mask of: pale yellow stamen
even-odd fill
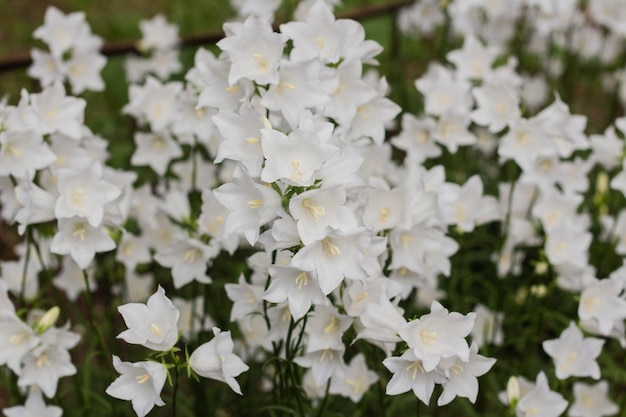
[[[247,203],[248,207],[252,209],[256,209],[260,208],[263,204],[263,200],[259,199],[252,199],[254,200],[249,200]]]
[[[406,369],[406,371],[412,371],[412,380],[415,380],[417,376],[417,373],[424,374],[425,372],[421,362],[420,361],[416,361],[409,365]]]
[[[385,223],[389,220],[388,219],[390,213],[390,209],[386,207],[379,209],[379,222],[381,223]]]
[[[324,239],[321,242],[324,253],[328,256],[336,256],[341,255],[341,251],[340,250],[337,246],[333,244],[331,238],[328,237]]]
[[[144,384],[150,380],[150,376],[148,374],[145,374],[137,376],[135,378],[138,384]]]
[[[300,290],[303,287],[308,285],[308,274],[305,272],[303,272],[297,276],[295,282],[297,284],[297,288]]]
[[[310,215],[314,217],[315,219],[319,219],[325,216],[325,208],[321,206],[315,206],[311,200],[307,198],[302,201],[302,205]]]
[[[334,334],[338,333],[340,321],[339,320],[336,316],[331,316],[331,318],[329,324],[325,327],[323,331],[326,334],[330,334],[328,333]]]
[[[29,334],[25,332],[17,334],[16,334],[9,337],[9,342],[14,345],[18,345],[22,344],[29,339]]]
[[[84,192],[82,188],[79,188],[73,192],[70,196],[70,198],[71,202],[75,204],[78,208],[83,209],[84,209],[83,196]]]
[[[295,85],[291,83],[286,82],[282,82],[281,84],[280,82],[276,88],[276,92],[280,94],[282,93],[283,89],[284,88],[289,90],[293,90],[295,89]]]
[[[420,331],[420,337],[422,341],[425,345],[429,347],[432,346],[437,339],[437,334],[436,332],[432,332],[427,329],[424,329]]]
[[[226,91],[231,94],[236,93],[240,91],[240,87],[237,85],[233,85],[226,88]]]
[[[86,228],[84,222],[78,222],[74,227],[73,231],[72,236],[77,236],[79,237],[81,241],[85,241]]]
[[[459,376],[463,372],[464,368],[459,364],[456,364],[452,366],[451,365],[450,370],[455,376]]]
[[[262,55],[258,53],[254,53],[253,56],[254,61],[256,62],[258,66],[260,71],[263,73],[267,73],[269,69],[269,63],[266,58]]]
[[[153,322],[150,326],[150,330],[159,338],[163,336],[162,332],[158,325],[154,323]]]
[[[402,235],[400,239],[401,241],[402,246],[406,249],[410,248],[409,247],[415,240],[416,239],[409,235]]]
[[[334,353],[331,349],[327,349],[323,351],[320,357],[320,363],[325,361],[327,356],[331,361],[334,357]]]
[[[45,366],[49,366],[51,365],[47,356],[45,353],[43,353],[37,358],[36,365],[39,368],[41,368]]]
[[[320,37],[317,37],[316,40],[317,45],[319,48],[320,49],[324,49],[325,43],[324,39],[321,35]]]
[[[291,162],[292,167],[294,171],[291,175],[290,178],[294,181],[301,181],[303,177],[303,175],[300,168],[300,161],[294,159]]]
[[[198,253],[198,250],[194,248],[195,249],[190,249],[184,254],[183,259],[185,261],[189,263],[193,263]]]

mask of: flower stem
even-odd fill
[[[174,366],[174,381],[173,385],[172,402],[172,417],[176,417],[177,413],[177,407],[176,403],[177,399],[178,384],[179,376],[179,371],[178,366]]]

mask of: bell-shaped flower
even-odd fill
[[[342,126],[349,128],[357,113],[359,106],[363,105],[377,97],[378,93],[376,89],[370,86],[362,80],[362,66],[361,62],[353,59],[344,61],[336,68],[336,75],[339,79],[338,85],[336,89],[331,95],[331,99],[325,106],[323,111],[325,116],[332,118]]]
[[[222,112],[235,112],[253,91],[253,83],[247,79],[242,79],[232,86],[228,80],[228,76],[231,65],[229,60],[224,56],[217,58],[210,52],[205,49],[200,49],[196,52],[194,69],[196,75],[194,78],[199,86],[200,92],[197,102],[197,107],[210,107],[218,109]]]
[[[30,100],[31,106],[35,114],[39,119],[44,133],[53,133],[58,132],[78,141],[82,136],[82,128],[86,104],[85,100],[66,95],[65,89],[61,83],[58,82],[46,88],[40,93],[30,95]]]
[[[97,228],[90,225],[84,218],[74,217],[69,219],[60,219],[58,222],[58,230],[52,241],[50,249],[52,253],[63,255],[69,254],[76,263],[81,269],[85,269],[93,259],[96,253],[110,251],[116,248],[115,243],[102,227]]]
[[[164,132],[156,133],[148,133],[136,132],[134,136],[134,140],[136,147],[130,161],[134,166],[148,166],[154,170],[159,176],[164,176],[171,161],[183,155],[182,149],[169,133]]]
[[[316,351],[327,349],[331,349],[338,350],[343,348],[342,337],[344,333],[352,324],[353,318],[339,313],[336,307],[330,306],[317,306],[307,323],[305,331],[309,337],[309,341],[307,345],[307,352],[310,353]]]
[[[137,118],[142,122],[148,122],[153,132],[160,132],[173,123],[177,116],[178,98],[182,91],[183,85],[179,82],[172,82],[163,84],[154,77],[149,76],[143,86],[131,85],[129,92],[130,100],[128,104],[123,108],[123,113],[132,115]]]
[[[28,225],[46,222],[55,219],[54,211],[55,201],[55,195],[40,187],[30,180],[26,180],[19,183],[14,189],[16,200],[21,206],[17,211],[14,218],[19,225],[17,230],[20,234],[24,233]]]
[[[342,235],[338,233],[332,233],[320,241],[316,241],[300,249],[292,259],[292,266],[305,271],[316,271],[321,290],[326,296],[340,285],[344,278],[353,279],[365,279],[367,275],[362,266],[363,258],[371,239],[368,234],[361,231],[348,235]]]
[[[445,375],[434,369],[427,371],[424,367],[422,361],[418,359],[413,350],[409,349],[403,353],[400,357],[389,357],[384,360],[383,365],[394,374],[391,379],[387,384],[386,389],[386,395],[397,395],[412,390],[417,398],[425,404],[428,405],[436,383],[441,383],[445,381]]]
[[[328,301],[320,289],[315,272],[309,271],[303,271],[296,268],[277,265],[270,265],[268,269],[271,279],[270,284],[263,296],[264,300],[275,303],[279,303],[288,300],[289,310],[295,321],[302,318],[310,309],[313,304],[318,305],[327,305]]]
[[[77,371],[76,367],[72,363],[69,352],[64,347],[57,345],[43,345],[43,344],[26,354],[22,360],[23,364],[18,381],[18,386],[22,387],[26,387],[34,384],[38,386],[49,399],[56,395],[58,385],[58,381],[61,377],[74,375]]]
[[[133,409],[138,417],[143,417],[149,413],[155,405],[160,406],[165,405],[160,395],[167,378],[167,371],[164,365],[160,363],[152,361],[145,361],[133,363],[121,361],[119,357],[113,355],[113,365],[115,369],[120,375],[107,387],[105,392],[112,397],[123,400],[131,401]]]
[[[573,417],[600,417],[616,415],[620,410],[616,404],[608,398],[608,392],[609,386],[608,382],[603,380],[595,384],[588,384],[581,382],[576,382],[573,387],[574,397],[574,402],[568,412],[568,416]]]
[[[498,54],[498,50],[492,46],[483,46],[481,42],[475,36],[471,34],[465,37],[463,48],[452,51],[447,54],[447,59],[456,66],[458,76],[463,79],[474,80],[481,80],[487,77],[491,72],[492,66]]]
[[[239,279],[237,284],[228,283],[224,285],[228,298],[233,301],[233,305],[231,309],[230,320],[233,321],[243,318],[254,313],[262,311],[262,295],[264,290],[262,285],[256,285],[247,283],[243,274],[240,274]]]
[[[189,365],[194,372],[203,377],[209,378],[227,383],[233,391],[241,395],[242,393],[239,385],[235,378],[250,368],[233,352],[234,344],[231,336],[230,331],[223,332],[218,328],[214,326],[213,331],[215,336],[212,340],[201,345],[189,356]]]
[[[600,333],[605,336],[609,335],[615,324],[626,319],[626,301],[623,296],[624,284],[620,280],[612,279],[605,279],[601,280],[597,280],[589,285],[582,291],[578,308],[578,315],[581,320],[594,320]]]
[[[351,210],[344,205],[346,200],[346,193],[344,188],[340,187],[334,187],[332,188],[312,189],[299,194],[293,197],[289,203],[289,209],[291,214],[296,221],[298,232],[303,243],[308,245],[317,240],[322,240],[333,230],[338,230],[348,233],[354,231],[357,226],[357,222]]]
[[[121,194],[121,190],[117,187],[102,179],[103,172],[102,167],[99,163],[94,163],[85,170],[78,172],[71,170],[59,170],[58,177],[58,187],[59,195],[56,200],[55,209],[55,216],[59,219],[64,219],[71,218],[75,216],[86,219],[93,228],[97,227],[102,224],[104,216],[104,205],[118,198]]]
[[[207,245],[198,240],[187,237],[181,237],[172,239],[171,244],[166,247],[159,248],[154,257],[155,261],[163,266],[172,268],[172,275],[175,288],[180,288],[194,280],[206,284],[212,281],[206,274],[206,269],[209,261],[217,255],[218,247],[214,245]]]
[[[24,356],[39,344],[40,339],[35,333],[32,328],[23,322],[14,314],[5,314],[0,319],[0,364],[5,364],[16,374],[20,374],[21,363]]]
[[[473,405],[476,400],[479,387],[477,377],[481,376],[488,372],[497,361],[492,358],[487,358],[477,353],[478,349],[477,345],[474,341],[470,347],[470,352],[469,361],[463,361],[455,357],[444,359],[440,362],[439,368],[444,371],[447,378],[443,384],[443,391],[437,402],[438,407],[449,403],[456,397],[461,397],[468,398]]]
[[[568,402],[564,399],[562,395],[550,389],[547,378],[543,372],[540,372],[537,377],[535,386],[520,398],[516,408],[517,413],[524,416],[531,415],[538,417],[556,417],[561,415],[568,406]]]
[[[230,69],[228,80],[230,85],[235,85],[241,78],[246,78],[260,84],[276,84],[278,80],[278,69],[284,45],[284,41],[280,34],[274,32],[270,24],[250,15],[243,23],[228,23],[223,26],[227,36],[216,44],[221,50],[227,52],[232,65]]]
[[[431,312],[415,320],[409,322],[400,329],[399,334],[402,339],[407,342],[409,347],[422,362],[425,370],[429,371],[435,368],[442,359],[457,356],[463,361],[469,362],[470,349],[465,337],[469,335],[473,327],[476,313],[471,312],[465,315],[455,312],[450,312],[436,301],[432,301]]]
[[[228,239],[235,234],[243,234],[251,245],[255,244],[259,237],[260,227],[276,218],[282,210],[280,197],[276,191],[269,187],[255,182],[248,174],[242,171],[240,176],[235,178],[233,182],[227,183],[214,190],[214,194],[217,200],[230,211],[224,225],[224,238]]]
[[[425,113],[438,116],[448,113],[463,115],[467,114],[472,103],[472,99],[470,93],[470,86],[469,82],[458,78],[452,70],[446,68],[439,64],[432,64],[424,75],[415,82],[416,89],[424,95],[425,105]]]
[[[212,119],[220,133],[224,139],[220,144],[215,159],[216,163],[222,162],[224,159],[228,159],[240,162],[247,170],[251,177],[257,177],[260,175],[264,159],[263,151],[261,141],[261,129],[267,127],[259,113],[243,105],[239,113],[223,112],[216,114]]]
[[[433,136],[435,130],[437,126],[436,122],[433,118],[426,116],[419,118],[409,113],[403,113],[401,121],[402,129],[399,134],[391,139],[393,146],[406,152],[407,160],[414,161],[417,165],[421,165],[425,160],[438,157],[442,154],[442,149],[435,142]]]
[[[479,125],[488,127],[493,134],[502,131],[511,121],[515,120],[520,116],[519,99],[516,92],[513,87],[498,79],[486,81],[481,87],[475,88],[472,93],[477,102],[478,108],[472,112],[471,116],[473,121]]]
[[[146,304],[136,303],[130,303],[119,306],[118,310],[122,316],[128,328],[117,336],[128,343],[135,344],[139,344],[155,351],[167,351],[173,347],[178,340],[178,331],[177,324],[179,312],[170,299],[166,297],[165,292],[160,285],[157,290],[148,300]]]
[[[33,37],[41,40],[47,44],[54,55],[59,56],[68,51],[74,46],[77,40],[83,33],[87,25],[84,12],[75,12],[66,15],[54,6],[50,6],[46,10],[44,18],[44,24],[36,29],[33,34]]]
[[[345,346],[342,346],[341,349],[331,349],[333,348],[324,349],[308,353],[304,356],[295,357],[294,362],[300,366],[311,370],[315,383],[319,386],[326,383],[331,377],[336,376],[340,377],[344,374],[345,364],[343,357],[345,350]]]
[[[300,117],[305,110],[322,105],[330,100],[330,95],[336,90],[339,81],[333,71],[321,65],[319,61],[313,60],[300,63],[293,63],[292,61],[282,60],[279,69],[279,82],[270,86],[262,98],[261,105],[273,111],[280,111],[286,120],[292,128],[297,127]]]
[[[372,99],[358,106],[355,116],[349,127],[349,137],[353,138],[370,137],[377,145],[382,145],[385,139],[385,126],[390,122],[400,113],[401,109],[396,103],[385,97],[388,90],[388,84],[385,77],[381,77],[373,82],[369,83],[376,89],[377,93]]]
[[[558,339],[547,340],[542,343],[543,349],[555,360],[556,375],[558,379],[565,379],[571,376],[583,377],[588,376],[596,379],[600,379],[600,368],[596,361],[602,350],[605,340],[596,338],[584,338],[580,329],[571,321],[568,329],[564,330]]]
[[[42,136],[32,131],[17,132],[9,131],[2,131],[0,134],[0,176],[7,176],[11,175],[18,178],[24,178],[28,180],[32,180],[37,170],[50,166],[57,158],[50,148],[48,144],[44,142]]]
[[[353,403],[358,403],[369,388],[374,383],[378,380],[377,374],[368,368],[365,361],[365,356],[361,353],[355,355],[345,369],[345,373],[340,376],[336,376],[331,379],[329,390],[329,394],[337,394],[349,398]]]
[[[262,129],[262,146],[265,159],[265,164],[261,174],[261,180],[270,183],[274,182],[279,179],[287,184],[295,186],[310,186],[314,183],[317,171],[322,167],[323,163],[336,153],[337,148],[326,143],[332,132],[333,126],[329,123],[315,123],[307,117],[302,117],[300,126],[292,132],[288,136],[276,130],[270,129]]]
[[[293,41],[294,47],[291,52],[290,59],[295,62],[301,62],[313,59],[323,60],[321,62],[334,64],[338,62],[340,58],[342,47],[343,35],[340,24],[336,20],[330,7],[323,1],[316,1],[310,8],[306,17],[306,21],[294,21],[283,24],[279,27],[281,32]]]
[[[54,405],[47,406],[44,401],[42,392],[33,385],[29,390],[27,398],[24,405],[20,405],[4,408],[2,411],[6,417],[28,417],[32,416],[43,417],[61,417],[63,413],[63,409]]]

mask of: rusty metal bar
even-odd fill
[[[345,19],[350,19],[359,21],[392,13],[395,14],[398,10],[411,4],[414,0],[403,0],[395,3],[366,6],[354,11],[339,14],[336,18]],[[193,35],[183,38],[181,43],[183,47],[190,46],[199,46],[209,44],[214,44],[224,37],[224,33],[220,31],[203,34]],[[126,41],[124,42],[113,42],[105,44],[100,52],[109,57],[129,54],[137,51],[135,47],[135,41]],[[5,72],[24,68],[31,64],[32,60],[29,54],[20,54],[0,60],[0,72]],[[278,29],[276,24],[275,29]]]

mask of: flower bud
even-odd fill
[[[51,308],[40,318],[35,327],[35,330],[40,334],[44,332],[55,324],[59,316],[60,312],[60,308],[57,306]]]

